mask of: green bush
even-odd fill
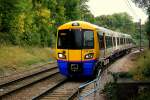
[[[132,71],[130,71],[134,78],[134,79],[139,80],[146,79],[150,79],[150,51],[146,51],[144,52],[137,57],[136,65],[137,67],[130,70]]]
[[[117,100],[117,87],[116,83],[110,83],[112,82],[108,83],[105,85],[103,92],[106,94],[108,100]]]
[[[141,91],[139,95],[132,100],[150,100],[150,89],[146,89],[146,90]]]
[[[131,73],[127,72],[119,72],[114,74],[117,74],[114,76],[117,76],[119,78],[132,78],[133,76]]]

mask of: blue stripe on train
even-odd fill
[[[83,76],[84,77],[88,77],[93,76],[94,72],[93,74],[94,70],[94,68],[97,61],[98,60],[91,60],[85,61],[79,62],[81,61],[72,62],[70,63],[82,63],[83,65],[83,72],[82,73],[74,74],[70,74],[68,71],[68,66],[69,68],[68,64],[71,62],[60,60],[57,60],[58,65],[60,73],[63,75],[67,76],[67,77],[71,76],[75,76],[79,77]]]

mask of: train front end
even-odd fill
[[[89,28],[88,25],[84,24],[81,22],[70,22],[59,27],[57,37],[56,53],[57,57],[57,62],[59,69],[60,73],[65,76],[70,77],[89,77],[93,76],[95,68],[96,63],[97,61],[96,56],[95,43],[94,39],[95,37],[94,30],[91,29],[93,28]]]

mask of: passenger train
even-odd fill
[[[56,47],[57,63],[61,74],[68,77],[74,77],[72,76],[79,77],[93,77],[100,68],[108,64],[109,62],[117,57],[122,54],[125,53],[129,52],[133,46],[132,39],[130,35],[117,32],[98,26],[87,22],[81,21],[73,21],[62,25],[58,28],[57,39]]]

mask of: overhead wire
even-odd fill
[[[125,3],[130,10],[136,18],[137,19],[139,20],[140,18],[137,14],[135,10],[133,8],[129,0],[125,0]]]

